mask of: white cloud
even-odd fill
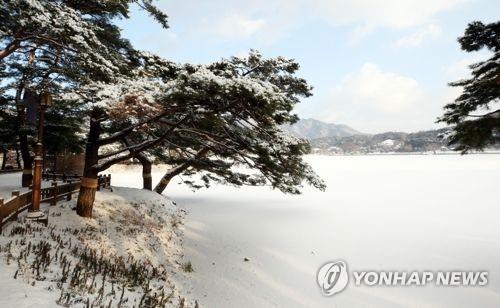
[[[316,12],[329,21],[335,24],[344,24],[361,23],[378,27],[405,28],[419,25],[428,22],[432,17],[441,12],[452,8],[469,0],[379,0],[375,1],[371,0],[315,0],[307,2],[317,9]]]
[[[196,33],[204,33],[209,32],[225,39],[261,38],[263,35],[265,40],[271,41],[291,35],[291,31],[298,26],[306,24],[305,22],[320,19],[337,26],[353,26],[351,42],[355,42],[378,28],[392,28],[401,29],[419,26],[430,23],[437,14],[452,9],[469,0],[272,0],[251,0],[247,1],[231,0],[218,0],[208,1],[186,0],[181,2],[166,2],[161,6],[170,14],[174,27],[177,20],[187,18],[196,21],[189,26],[194,27]],[[198,9],[192,11],[193,6]]]
[[[376,64],[370,63],[365,63],[358,72],[349,75],[344,79],[342,83],[333,90],[332,95],[334,100],[350,101],[351,104],[360,105],[371,109],[373,108],[388,113],[395,113],[404,110],[418,102],[422,96],[422,92],[416,80],[408,77],[389,72],[382,71]]]
[[[394,46],[397,48],[406,48],[419,46],[425,39],[429,38],[435,40],[441,35],[442,31],[441,27],[437,25],[433,24],[429,24],[424,28],[419,29],[419,30],[407,36],[401,38],[395,42]]]
[[[355,27],[353,31],[351,32],[349,44],[356,44],[360,42],[366,36],[372,32],[373,32],[374,28],[373,26],[364,24],[366,25],[360,25]]]
[[[260,18],[256,19],[252,19],[242,15],[238,14],[232,14],[223,18],[218,22],[214,26],[212,30],[215,34],[226,39],[245,39],[253,35],[259,31],[262,30],[266,23],[264,19]]]
[[[362,131],[371,133],[394,130],[404,130],[408,131],[431,128],[441,108],[417,81],[411,77],[392,72],[385,71],[373,63],[367,62],[359,70],[346,76],[341,83],[334,87],[327,102],[328,106],[313,116],[326,121],[338,123],[344,123]]]

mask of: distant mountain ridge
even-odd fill
[[[449,150],[447,136],[449,129],[447,128],[410,133],[398,132],[388,132],[377,134],[364,134],[346,125],[339,124],[327,123],[314,119],[301,119],[293,125],[282,126],[283,129],[298,137],[309,139],[314,153],[337,154],[387,153],[390,152],[422,152],[443,150],[445,151]]]
[[[319,138],[332,137],[343,137],[355,135],[363,135],[362,133],[346,125],[340,124],[327,123],[314,119],[308,118],[310,119],[301,119],[296,123],[292,125],[287,125],[283,126],[283,129],[298,137],[305,138],[310,140]]]
[[[343,137],[328,137],[313,139],[309,140],[313,148],[313,152],[319,153],[340,154],[363,154],[367,153],[410,152],[425,152],[442,150],[445,151],[452,150],[448,148],[448,141],[446,137],[449,130],[448,128],[434,130],[422,131],[414,133],[394,132],[389,132],[371,135],[355,135]]]

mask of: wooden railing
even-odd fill
[[[47,172],[43,172],[42,175],[42,179],[47,181],[51,180],[55,181],[59,180],[66,181],[70,180],[75,181],[79,181],[82,176],[75,174],[72,175],[63,173]]]
[[[32,196],[32,190],[22,193],[17,190],[11,193],[11,198],[5,201],[0,197],[0,233],[3,226],[8,221],[17,219],[18,215],[22,212],[28,209],[31,204]],[[79,191],[81,182],[80,179],[77,181],[67,180],[67,182],[62,184],[57,182],[52,182],[52,187],[42,188],[41,191],[41,202],[50,202],[50,206],[55,206],[59,200],[64,199],[67,201],[71,200],[73,194]],[[111,181],[111,175],[98,176],[98,185],[97,190],[110,187]]]
[[[6,169],[0,170],[0,174],[4,174],[11,173],[20,172],[24,169],[20,168],[22,169],[17,168],[13,168],[11,169]]]

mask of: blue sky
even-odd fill
[[[442,106],[457,96],[460,90],[447,87],[448,82],[467,76],[467,65],[488,56],[487,51],[469,54],[461,51],[456,41],[470,21],[479,20],[486,23],[499,20],[500,1],[494,0],[294,0],[203,1],[199,0],[169,1],[159,0],[157,5],[169,15],[170,29],[165,30],[153,23],[142,11],[134,9],[131,19],[119,22],[125,34],[137,48],[157,53],[168,59],[180,62],[205,63],[234,55],[243,55],[252,48],[260,51],[266,56],[284,56],[296,59],[301,65],[300,75],[308,80],[314,87],[314,96],[303,101],[295,110],[302,117],[310,117],[329,122],[346,124],[362,132],[373,133],[388,131],[413,131],[436,128],[435,120],[442,112]]]

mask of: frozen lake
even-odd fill
[[[500,154],[463,156],[455,155],[356,156],[311,156],[307,159],[328,184],[326,193],[307,188],[301,196],[289,196],[264,188],[216,186],[193,193],[186,187],[172,183],[165,193],[188,211],[185,228],[185,246],[186,259],[191,261],[195,270],[184,286],[203,307],[394,307],[404,306],[423,307],[500,307]],[[323,297],[316,283],[316,271],[325,261],[345,259],[350,270],[436,270],[489,271],[489,284],[485,287],[448,287],[429,285],[425,287],[413,287],[354,286],[352,280],[344,291],[331,297]],[[112,181],[113,185],[139,187],[141,183],[139,167],[134,176],[120,168],[114,168]],[[158,167],[153,176],[155,184],[160,175]]]

